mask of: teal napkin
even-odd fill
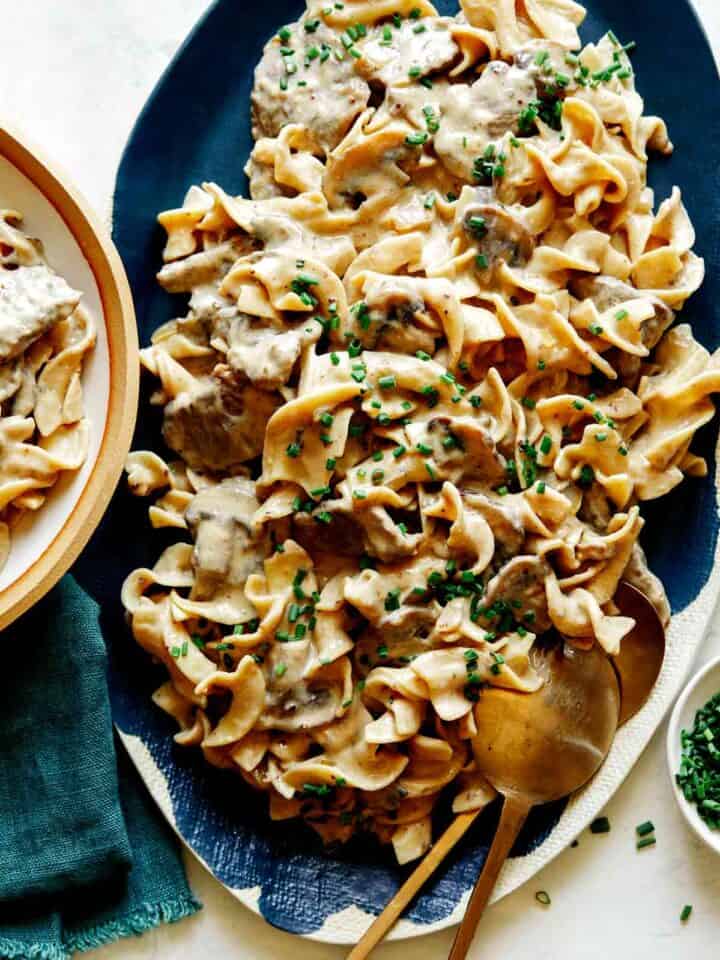
[[[53,591],[22,618],[0,634],[0,660],[3,670],[3,690],[0,696],[0,957],[34,960],[64,960],[76,951],[91,949],[124,936],[141,933],[162,922],[174,922],[192,914],[200,907],[188,888],[177,841],[144,788],[119,742],[114,742],[107,686],[105,645],[98,624],[98,606],[68,575]]]

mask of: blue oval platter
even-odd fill
[[[172,723],[149,699],[162,677],[130,637],[119,600],[121,582],[132,568],[151,564],[168,541],[146,523],[147,504],[120,490],[101,528],[75,571],[80,581],[99,601],[109,653],[114,718],[132,755],[157,801],[186,843],[238,898],[279,928],[328,942],[355,942],[407,875],[388,851],[363,839],[338,850],[324,850],[315,834],[299,823],[270,823],[265,798],[252,792],[239,778],[205,765],[199,753],[174,746]],[[253,70],[268,37],[305,8],[299,0],[278,0],[265,4],[242,4],[235,0],[218,0],[194,30],[153,92],[129,140],[116,181],[113,235],[130,277],[143,344],[157,326],[175,314],[178,305],[156,285],[155,275],[161,263],[163,232],[156,222],[157,212],[180,205],[189,185],[211,179],[233,194],[246,191],[243,167],[251,148],[249,105]],[[707,260],[707,280],[682,313],[708,349],[720,344],[720,197],[715,176],[720,148],[720,82],[709,44],[687,0],[588,0],[589,12],[582,31],[584,41],[597,39],[610,28],[624,40],[638,41],[634,61],[648,112],[664,116],[677,150],[671,158],[651,160],[651,180],[659,201],[678,183],[698,233],[697,252]],[[711,425],[699,435],[694,448],[708,458],[710,473],[704,480],[690,480],[646,514],[645,546],[652,566],[667,586],[674,613],[667,664],[650,703],[620,734],[603,774],[575,799],[534,811],[502,879],[497,896],[513,890],[569,844],[602,808],[635,763],[674,697],[700,643],[717,594],[713,573],[718,537],[715,429]],[[413,936],[458,922],[498,821],[495,805],[484,813],[465,842],[444,864],[395,930],[394,936]],[[135,447],[158,447],[159,419],[143,396]],[[443,13],[457,12],[454,2],[437,3]]]

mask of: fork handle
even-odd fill
[[[447,960],[464,960],[470,947],[475,931],[492,893],[501,870],[524,823],[532,807],[526,800],[513,797],[506,797],[497,831],[480,875],[473,890],[469,903]]]
[[[410,902],[435,870],[464,835],[482,811],[478,810],[458,815],[405,882],[347,957],[346,960],[365,960],[392,927]]]

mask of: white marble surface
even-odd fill
[[[720,928],[720,858],[702,848],[686,828],[672,798],[664,761],[664,725],[607,811],[613,826],[610,836],[582,836],[579,848],[567,850],[532,882],[488,911],[470,957],[501,956],[506,960],[651,960],[678,960],[689,956],[702,960],[717,956]],[[207,0],[69,0],[27,0],[12,4],[6,0],[2,14],[3,82],[0,86],[0,117],[20,127],[63,165],[99,212],[107,213],[119,155],[141,106],[183,37],[207,6]],[[188,858],[190,881],[206,908],[195,918],[91,954],[88,960],[204,960],[208,957],[241,960],[340,960],[345,950],[311,943],[274,930],[234,901],[192,858]],[[404,960],[412,950],[413,960],[434,960],[446,956],[454,933],[448,931],[405,944],[391,944],[377,951],[378,960]],[[720,53],[720,5],[717,0],[694,0],[716,48]],[[656,823],[658,845],[639,854],[635,851],[634,826],[649,817]],[[720,654],[720,617],[716,620],[698,662]],[[532,894],[541,888],[551,892],[552,907],[540,908]],[[684,903],[694,904],[693,918],[683,928],[678,917]],[[239,12],[247,0],[238,0]]]

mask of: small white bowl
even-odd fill
[[[679,806],[687,822],[706,845],[720,854],[720,831],[709,828],[699,815],[696,805],[688,802],[676,782],[675,777],[680,768],[682,751],[681,738],[681,730],[693,728],[696,713],[715,695],[720,693],[720,656],[710,662],[690,681],[681,694],[672,713],[669,725],[667,738],[667,761],[673,789]]]

